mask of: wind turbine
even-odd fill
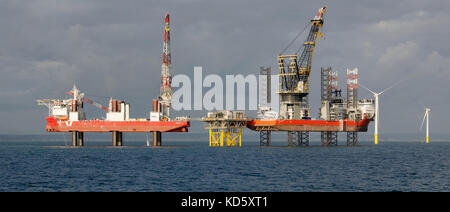
[[[391,86],[378,93],[375,92],[371,90],[365,86],[360,83],[361,86],[366,89],[374,95],[375,99],[375,121],[374,138],[374,143],[377,144],[378,144],[378,135],[379,109],[379,95],[383,94],[383,93],[392,88],[404,80],[401,80],[396,83],[395,83]]]
[[[425,112],[422,122],[420,129],[422,129],[425,119],[426,117],[426,143],[429,143],[429,112],[432,110],[429,108],[425,108]]]

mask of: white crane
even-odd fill
[[[380,92],[376,93],[360,83],[361,86],[366,89],[374,95],[375,99],[375,120],[374,137],[374,143],[377,144],[378,144],[378,134],[379,116],[379,95],[383,94],[383,93],[392,88],[404,80],[401,80],[396,83]]]
[[[426,117],[426,143],[429,143],[429,114],[431,110],[430,108],[425,108],[425,112],[424,115],[420,129],[422,129],[425,119]]]

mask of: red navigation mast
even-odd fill
[[[158,99],[161,104],[161,120],[170,120],[170,113],[171,99],[173,91],[171,85],[172,78],[171,73],[171,65],[170,42],[170,21],[169,14],[166,12],[164,21],[165,23],[164,38],[162,58],[161,84],[160,87],[160,95]]]

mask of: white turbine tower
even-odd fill
[[[420,129],[422,129],[425,119],[426,117],[426,143],[429,143],[429,112],[432,110],[429,108],[425,108],[425,112],[422,122]]]
[[[366,89],[374,95],[375,99],[375,120],[374,137],[374,143],[377,144],[378,144],[378,134],[379,116],[379,95],[383,94],[383,93],[392,88],[404,80],[401,80],[389,87],[378,93],[375,92],[371,90],[365,86],[360,83],[361,86]]]

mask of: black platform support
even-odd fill
[[[326,131],[328,132],[321,132],[321,145],[324,146],[337,146],[338,144],[338,132],[330,132]]]
[[[155,132],[152,132],[153,146],[160,146],[162,145],[161,136],[161,132],[157,131],[153,131]]]
[[[78,139],[77,136],[78,136],[78,132],[76,131],[72,131],[72,146],[75,146],[73,147],[77,146]]]
[[[358,140],[358,133],[356,132],[347,132],[347,146],[357,146]]]
[[[271,131],[269,130],[262,130],[264,131],[260,131],[260,146],[270,146],[271,144]]]
[[[78,132],[78,140],[77,138],[78,142],[78,146],[84,146],[84,133],[82,132]]]

